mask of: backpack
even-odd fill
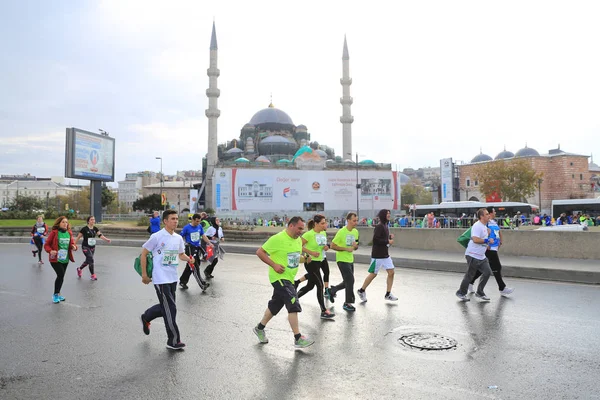
[[[149,278],[152,278],[153,264],[153,257],[151,252],[148,252],[146,259],[147,261],[147,274]],[[134,269],[141,277],[142,275],[141,262],[141,253],[134,261]]]
[[[471,239],[471,227],[467,230],[457,238],[457,242],[462,246],[466,248],[467,248],[468,244]]]

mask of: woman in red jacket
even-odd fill
[[[73,254],[72,252],[77,250],[77,246],[69,226],[68,219],[64,216],[57,218],[48,237],[44,246],[45,251],[49,253],[49,261],[57,275],[52,302],[57,303],[66,299],[60,293],[69,260],[74,262]]]

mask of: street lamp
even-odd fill
[[[541,199],[541,185],[543,181],[543,179],[539,178],[538,181],[538,196],[540,211],[541,213],[541,206],[542,208]]]
[[[358,157],[358,153],[356,153],[356,159],[355,163],[356,173],[356,191],[357,189],[356,198],[356,209],[357,219],[360,224],[359,209],[359,201],[361,185],[359,181],[359,170]],[[346,153],[346,155],[351,156],[353,155],[350,153]]]
[[[160,194],[161,202],[162,204],[163,186],[163,180],[164,182],[162,163],[162,157],[156,157],[154,158],[160,160],[160,173],[161,177],[160,184]],[[163,208],[163,212],[166,208],[166,203]]]

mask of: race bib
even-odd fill
[[[38,227],[37,229],[37,233],[42,234],[46,233],[45,232],[45,228],[43,227]]]
[[[198,242],[200,238],[200,233],[198,232],[191,232],[190,237],[192,242]]]
[[[88,238],[88,245],[91,246],[95,246],[96,244],[96,239],[94,238]]]
[[[178,251],[176,250],[166,250],[164,251],[163,252],[163,259],[162,264],[163,266],[167,266],[178,265],[177,256],[178,258]]]
[[[325,246],[327,243],[327,239],[325,235],[315,235],[315,240],[316,238],[317,245],[321,246]]]
[[[294,253],[288,253],[287,255],[288,267],[291,268],[298,268],[300,261],[300,253],[296,252]]]
[[[57,257],[58,261],[66,261],[68,256],[68,250],[63,249],[59,249],[61,250],[58,250]]]
[[[355,243],[355,239],[353,235],[346,235],[346,246],[351,246]]]

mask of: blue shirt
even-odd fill
[[[152,218],[150,219],[150,223],[151,233],[155,233],[161,230],[160,226],[161,220],[159,215],[158,217]]]
[[[188,224],[182,229],[181,234],[185,242],[190,244],[196,247],[200,247],[200,243],[201,239],[204,234],[203,226],[200,224],[194,227],[192,224]]]
[[[489,245],[490,249],[491,250],[498,251],[499,246],[500,242],[500,235],[499,233],[500,229],[496,221],[494,220],[489,220],[487,226],[490,230],[489,238],[493,238],[494,239],[494,243]]]

